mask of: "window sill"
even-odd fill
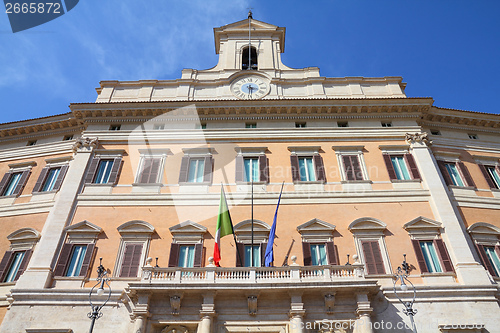
[[[426,272],[428,273],[421,273],[421,277],[432,277],[445,276],[449,276],[454,277],[457,275],[453,272],[440,272],[432,273]]]
[[[30,202],[52,201],[55,199],[55,196],[57,192],[57,190],[52,190],[54,191],[36,192],[35,191],[32,195]]]
[[[390,181],[393,183],[421,183],[421,179],[416,179],[404,180],[394,179]]]
[[[12,281],[14,282],[2,282],[0,283],[0,287],[13,286],[16,284],[16,281]]]
[[[154,193],[159,194],[163,185],[162,183],[133,183],[132,186],[132,193]]]
[[[451,189],[455,189],[472,190],[476,190],[476,187],[468,186],[449,185],[447,186]]]
[[[178,184],[181,186],[207,186],[211,185],[211,182],[182,182]]]
[[[83,193],[86,194],[111,194],[113,184],[85,184],[84,190]]]
[[[11,195],[9,196],[4,196],[0,197],[0,206],[6,206],[13,205],[15,200],[18,197],[15,195]]]
[[[252,182],[248,182],[243,181],[239,182],[236,182],[237,185],[250,185],[251,187],[252,183]],[[267,185],[267,182],[261,181],[257,181],[259,182],[253,182],[253,186],[254,185]]]
[[[326,182],[324,181],[295,181],[294,183],[295,185],[300,184],[323,184]]]
[[[179,193],[208,193],[210,184],[211,183],[205,182],[201,183],[180,183],[179,186]]]
[[[343,180],[342,179],[341,184],[371,184],[374,183],[370,180]]]

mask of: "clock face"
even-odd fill
[[[269,84],[263,78],[256,76],[246,76],[238,79],[231,84],[231,92],[237,97],[241,99],[259,99],[265,96],[269,91]]]

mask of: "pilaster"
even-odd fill
[[[370,301],[367,293],[362,293],[356,294],[357,306],[356,312],[358,316],[355,327],[354,333],[373,333],[373,325],[370,317],[373,310],[370,305]]]
[[[453,202],[445,182],[440,172],[436,161],[431,151],[428,146],[433,143],[428,138],[426,133],[406,134],[406,140],[411,146],[412,154],[417,164],[425,186],[428,190],[430,194],[430,204],[436,220],[442,223],[444,230],[442,236],[447,245],[448,251],[454,264],[458,279],[461,284],[491,284],[486,272],[484,268],[475,260],[467,239],[465,227],[463,222]]]
[[[305,316],[305,312],[304,305],[302,301],[302,292],[290,292],[291,300],[291,305],[289,313],[290,319],[290,333],[304,333],[304,324],[303,319]]]
[[[200,321],[197,329],[197,333],[212,333],[213,321],[216,316],[214,300],[215,300],[215,293],[207,293],[203,295],[203,299],[202,308],[200,312]]]
[[[40,289],[50,287],[52,275],[52,263],[56,254],[61,240],[61,236],[75,205],[77,196],[81,187],[86,169],[94,149],[98,144],[98,138],[81,138],[75,143],[74,150],[75,154],[61,187],[58,198],[50,211],[46,220],[42,231],[40,240],[34,251],[28,267],[16,284],[16,289]]]

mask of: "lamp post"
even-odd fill
[[[97,283],[93,286],[89,294],[89,301],[91,308],[91,312],[86,315],[91,319],[91,324],[90,328],[89,333],[92,333],[93,331],[95,320],[101,318],[103,314],[102,314],[101,310],[106,304],[109,300],[111,295],[111,288],[110,288],[108,275],[106,270],[102,264],[102,258],[100,258],[100,264],[97,270],[98,275],[97,279]],[[106,299],[101,305],[93,304],[92,299],[93,293],[97,286],[99,286],[96,291],[97,297],[103,296],[105,292],[105,284],[108,289],[108,294]]]
[[[417,333],[416,327],[414,321],[414,316],[417,312],[417,310],[412,308],[415,301],[416,295],[416,288],[408,278],[409,272],[409,265],[406,261],[406,254],[403,254],[404,258],[402,265],[397,268],[397,273],[393,279],[393,289],[396,296],[399,300],[404,306],[403,313],[408,316],[409,316],[413,333]],[[407,284],[408,282],[413,290],[413,297],[411,301],[403,301],[398,294],[396,284],[398,280],[400,283],[399,287],[402,292],[408,292],[408,286]]]

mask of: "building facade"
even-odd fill
[[[177,80],[101,81],[95,103],[73,103],[66,114],[0,125],[0,252],[0,298],[1,332],[89,332],[89,293],[96,282],[98,265],[103,264],[110,277],[111,295],[93,332],[175,333],[244,332],[411,332],[411,326],[393,289],[394,275],[405,257],[416,292],[416,327],[419,332],[498,332],[500,321],[500,116],[436,107],[432,98],[407,98],[401,77],[366,78],[362,77],[323,78],[316,67],[293,69],[281,63],[286,29],[250,18],[214,29],[218,65],[208,70],[185,69]],[[221,267],[214,267],[212,258],[222,186],[225,191],[236,235],[221,238]],[[263,259],[282,185],[274,248],[274,267],[263,267]],[[404,301],[412,300],[413,290],[397,292]],[[107,298],[92,295],[96,303]]]

